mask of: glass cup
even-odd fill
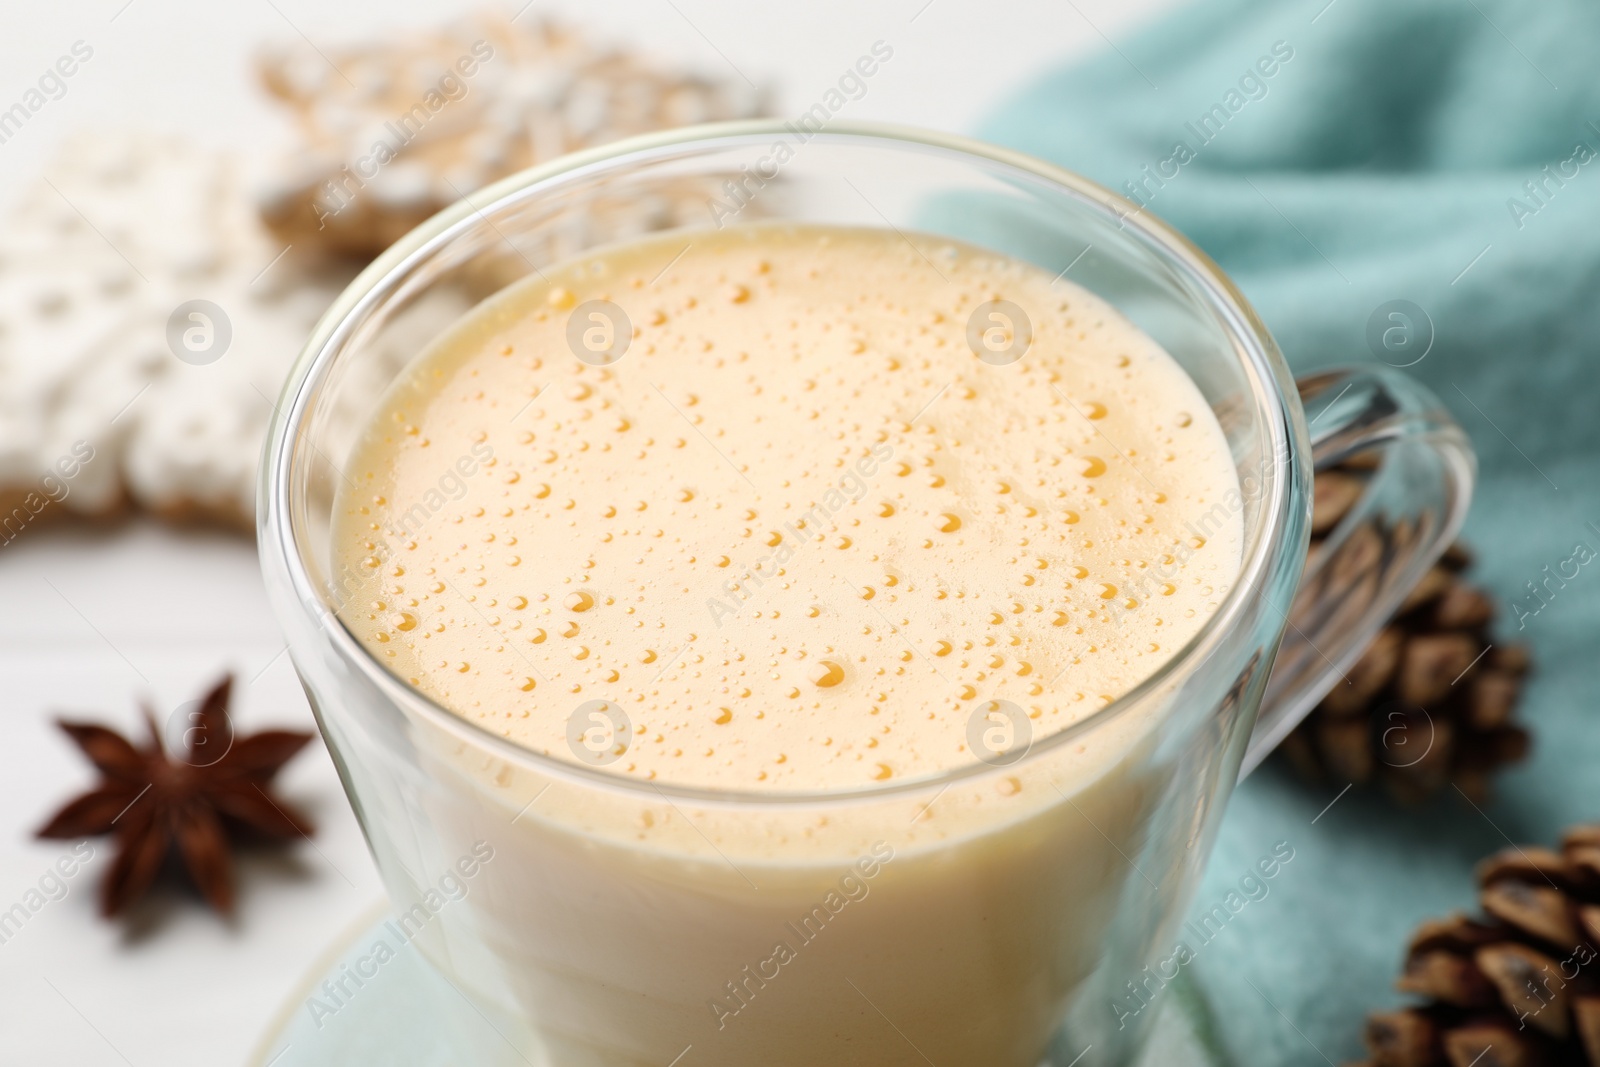
[[[1156,1013],[1127,1007],[1164,967],[1233,782],[1261,759],[1350,666],[1386,616],[1450,541],[1469,502],[1474,462],[1465,438],[1435,399],[1402,374],[1382,366],[1333,372],[1296,384],[1265,328],[1227,277],[1176,231],[1088,180],[1017,153],[940,134],[874,126],[825,129],[756,121],[675,131],[576,154],[504,180],[432,218],[371,264],[325,315],[286,385],[271,432],[261,484],[259,538],[268,589],[296,665],[399,917],[389,930],[418,947],[493,1030],[477,1062],[548,1063],[565,1067],[817,1067],[1122,1065],[1134,1059]],[[1236,512],[1245,530],[1242,570],[1214,616],[1182,650],[1136,688],[1065,731],[1029,739],[1026,723],[977,723],[1012,733],[971,765],[878,788],[795,793],[679,788],[521,749],[436,705],[387,672],[341,625],[336,612],[356,590],[336,574],[328,531],[344,460],[381,392],[441,328],[486,293],[582,251],[667,227],[683,235],[758,220],[891,228],[908,239],[971,241],[1060,273],[1107,299],[1179,361],[1212,406],[1230,442],[1242,489],[1187,522],[1197,539]],[[1364,495],[1307,565],[1313,468],[1369,456]],[[579,740],[607,722],[561,706]],[[1308,430],[1301,397],[1318,409]]]

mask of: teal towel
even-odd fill
[[[1343,784],[1308,789],[1272,760],[1234,795],[1195,908],[1204,911],[1280,840],[1296,850],[1266,898],[1241,911],[1191,965],[1231,1064],[1335,1064],[1359,1056],[1363,1013],[1401,1002],[1392,990],[1406,937],[1420,919],[1475,907],[1472,862],[1509,842],[1552,843],[1566,823],[1600,819],[1600,726],[1596,726],[1600,564],[1589,564],[1539,602],[1528,591],[1583,545],[1600,552],[1600,288],[1600,7],[1576,0],[1527,5],[1503,0],[1218,0],[1196,4],[1025,90],[979,131],[982,136],[1074,169],[1142,201],[1197,242],[1235,278],[1273,331],[1297,373],[1332,363],[1404,363],[1442,398],[1475,441],[1481,481],[1464,536],[1482,557],[1475,573],[1499,603],[1499,633],[1530,642],[1538,665],[1522,710],[1536,738],[1530,761],[1500,778],[1495,801],[1478,810],[1453,791],[1414,811],[1357,787],[1324,812]]]

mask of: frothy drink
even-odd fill
[[[457,715],[523,748],[644,785],[597,804],[591,788],[547,788],[508,768],[465,767],[515,818],[499,831],[496,886],[471,898],[471,917],[496,955],[463,981],[504,988],[563,1064],[806,1065],[1032,1067],[1095,960],[1158,786],[1135,768],[1157,739],[1157,715],[1129,714],[1076,738],[1059,736],[1156,674],[1214,612],[1240,568],[1242,525],[1236,513],[1197,536],[1189,524],[1239,487],[1224,437],[1205,399],[1170,356],[1095,295],[1029,265],[985,250],[888,231],[752,226],[630,244],[533,277],[482,305],[423,356],[381,402],[350,460],[336,517],[335,556],[349,589],[342,621],[391,672]],[[694,804],[649,784],[747,794]],[[786,803],[793,794],[836,792],[852,800]]]

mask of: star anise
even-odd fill
[[[150,738],[142,750],[116,731],[90,722],[57,721],[103,776],[101,784],[64,805],[38,832],[38,837],[72,839],[113,832],[118,851],[101,886],[101,913],[111,917],[141,896],[154,882],[174,844],[187,872],[206,901],[220,913],[230,914],[235,900],[229,837],[251,832],[270,839],[288,839],[313,832],[310,823],[285,802],[273,798],[268,789],[276,773],[314,736],[304,732],[273,730],[235,738],[227,710],[233,677],[229,675],[203,697],[187,718],[183,749],[176,759],[169,756],[149,707],[142,708]]]

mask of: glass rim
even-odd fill
[[[756,144],[788,132],[781,119],[764,119],[704,124],[642,135],[566,155],[509,176],[459,200],[411,230],[358,274],[325,311],[287,376],[268,431],[259,478],[257,531],[263,569],[281,568],[291,587],[295,604],[322,638],[393,703],[397,716],[406,705],[467,744],[555,778],[667,800],[774,807],[880,800],[1017,769],[1117,718],[1206,658],[1288,568],[1284,531],[1291,517],[1294,461],[1306,437],[1291,373],[1276,344],[1243,294],[1213,261],[1178,230],[1120,195],[1076,173],[1016,151],[963,136],[896,124],[841,123],[824,128],[806,141],[870,145],[897,150],[932,150],[963,163],[1012,172],[1053,187],[1117,224],[1195,285],[1231,340],[1250,387],[1251,409],[1264,425],[1273,472],[1253,529],[1246,529],[1246,554],[1229,594],[1194,636],[1139,684],[1088,716],[1029,744],[1020,758],[1001,767],[976,758],[942,771],[892,784],[822,790],[764,791],[694,786],[634,778],[533,751],[464,718],[393,675],[350,632],[304,565],[293,488],[297,444],[319,388],[365,316],[396,293],[411,270],[473,226],[489,222],[487,211],[531,199],[551,187],[666,158],[690,149]]]

